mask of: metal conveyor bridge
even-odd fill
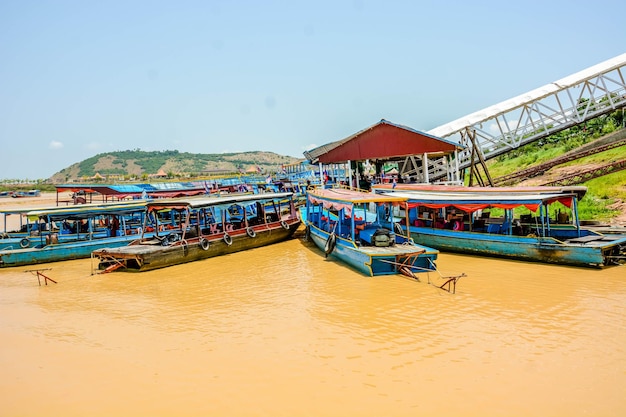
[[[458,156],[458,167],[462,169],[474,167],[478,159],[484,166],[484,161],[604,114],[626,107],[626,53],[625,53],[562,79],[440,126],[427,132],[431,135],[460,143],[466,147]],[[438,179],[435,174],[432,179]]]

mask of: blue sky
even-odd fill
[[[132,149],[211,153],[260,150],[303,158],[302,151],[348,136],[383,119],[424,131],[551,82],[626,52],[626,2],[613,0],[596,3],[585,1],[380,1],[360,0],[308,1],[64,1],[0,0],[0,179],[45,179],[67,166],[103,152]]]

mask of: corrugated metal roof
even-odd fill
[[[178,195],[191,195],[204,192],[204,188],[200,185],[195,185],[189,182],[181,183],[174,182],[170,183],[153,183],[131,184],[108,184],[104,185],[92,184],[84,185],[76,184],[56,185],[57,193],[64,191],[71,191],[75,192],[79,191],[94,192],[110,196],[110,195],[122,197],[129,196],[136,196],[141,195],[144,191],[149,194],[155,194],[160,195],[164,193],[178,193]]]
[[[463,149],[464,147],[455,142],[450,141],[440,138],[428,133],[421,132],[406,126],[390,122],[382,118],[381,121],[362,130],[348,137],[338,141],[332,142],[304,152],[305,157],[312,163],[317,163],[321,156],[328,154],[337,148],[365,134],[382,125],[386,125],[395,127],[419,136],[438,141],[442,143],[442,151],[447,150],[451,147],[454,149]],[[390,155],[378,155],[378,158],[382,159],[390,157],[400,156],[396,154]],[[404,155],[406,156],[420,154],[421,152],[416,149],[414,153]],[[355,157],[351,160],[358,160],[361,158]],[[340,163],[345,161],[336,161]]]

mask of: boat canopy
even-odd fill
[[[292,198],[293,193],[266,193],[262,194],[246,194],[222,196],[214,196],[185,198],[169,199],[160,199],[147,203],[147,211],[152,212],[169,209],[172,210],[185,210],[188,208],[192,208],[196,209],[206,207],[210,207],[229,206],[235,204],[250,204],[258,201],[263,202],[269,200]]]
[[[587,186],[524,186],[502,187],[476,187],[426,184],[406,183],[390,184],[386,183],[384,184],[376,184],[371,187],[375,190],[387,190],[402,191],[435,192],[447,193],[451,192],[455,193],[460,192],[474,194],[478,193],[490,195],[508,193],[551,194],[576,194],[579,201],[583,198],[587,191]]]
[[[203,184],[185,182],[183,183],[159,183],[116,185],[100,184],[68,184],[55,186],[57,191],[57,195],[62,192],[69,191],[74,193],[78,192],[91,193],[89,194],[98,193],[107,197],[113,197],[118,199],[133,198],[140,198],[146,194],[150,197],[165,198],[171,198],[196,195],[205,194],[206,190]]]
[[[133,213],[141,211],[145,208],[145,201],[137,200],[130,202],[124,202],[105,204],[99,204],[79,205],[63,207],[56,207],[45,209],[39,209],[30,211],[26,213],[27,217],[31,220],[36,220],[42,217],[47,217],[51,220],[74,219],[84,219],[99,215],[104,215],[108,214],[115,215],[120,215]]]
[[[353,206],[357,204],[375,203],[380,204],[388,203],[394,205],[404,204],[407,200],[406,198],[395,194],[382,194],[366,193],[343,189],[316,189],[308,192],[308,200],[315,204],[322,204],[324,208],[339,210],[344,209],[349,216]]]
[[[571,209],[577,196],[575,193],[567,194],[560,193],[556,194],[507,193],[500,195],[486,195],[478,193],[458,192],[459,193],[450,192],[442,193],[409,191],[405,192],[400,191],[391,193],[383,193],[383,195],[390,195],[403,197],[408,200],[408,207],[412,208],[420,206],[436,209],[448,207],[452,206],[465,212],[469,213],[488,208],[492,208],[513,209],[519,207],[525,207],[534,212],[538,210],[540,206],[559,202]]]

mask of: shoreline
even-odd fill
[[[57,192],[42,192],[40,196],[32,197],[21,197],[17,198],[9,197],[0,198],[0,211],[6,208],[44,208],[57,206]],[[592,228],[601,232],[602,229],[613,228],[626,228],[626,204],[624,204],[624,211],[618,216],[610,221],[604,222],[598,222],[598,224],[582,224],[582,227]],[[19,227],[19,219],[15,216],[9,216],[7,219],[6,230],[13,230]],[[59,200],[59,206],[66,205],[67,200]],[[588,222],[594,223],[596,221],[582,220],[581,223]],[[4,222],[0,226],[0,230],[4,229]],[[63,197],[62,194],[58,196]]]

